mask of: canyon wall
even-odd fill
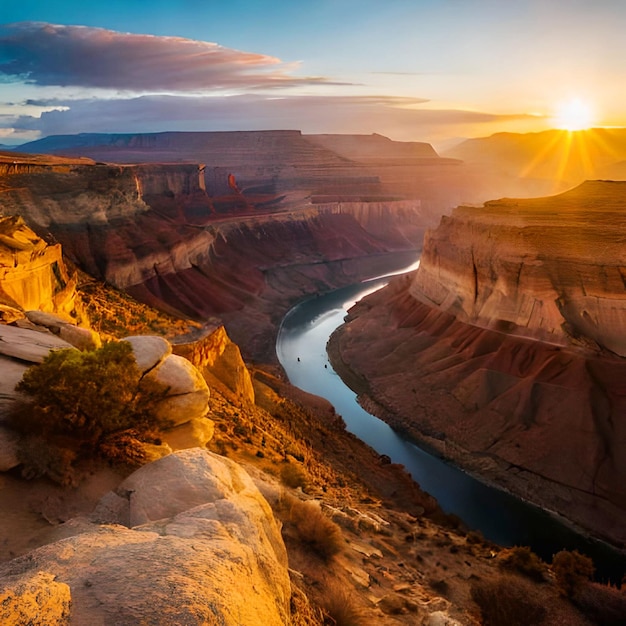
[[[63,247],[64,254],[86,272],[124,290],[140,300],[165,311],[202,321],[220,315],[233,339],[251,357],[274,360],[274,331],[287,309],[303,296],[354,282],[383,272],[393,266],[392,255],[407,254],[418,249],[426,227],[434,223],[446,206],[399,188],[394,191],[376,175],[373,164],[364,165],[307,140],[296,130],[253,133],[167,133],[157,136],[108,136],[107,156],[134,158],[141,156],[178,158],[203,157],[200,162],[171,164],[153,163],[137,165],[75,164],[66,171],[15,171],[0,178],[0,201],[4,215],[21,215],[42,237],[51,234]],[[80,135],[69,140],[78,153],[103,138]],[[412,148],[384,138],[385,152],[380,158],[393,159],[394,149],[401,154]],[[419,171],[419,163],[403,167]],[[429,161],[438,159],[430,147]]]
[[[68,270],[62,256],[61,246],[57,244],[48,244],[26,226],[22,218],[16,217],[0,217],[0,316],[5,323],[23,317],[24,311],[35,309],[58,314],[69,320],[80,318],[80,304],[76,295],[76,276]]]
[[[426,236],[420,268],[412,279],[401,279],[355,306],[345,327],[333,339],[336,366],[358,373],[363,401],[398,428],[481,476],[564,516],[618,544],[625,544],[626,461],[622,453],[626,442],[626,368],[624,334],[626,323],[626,254],[623,243],[626,232],[626,183],[595,181],[553,198],[491,201],[481,208],[461,207]]]

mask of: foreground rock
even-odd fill
[[[622,453],[626,440],[624,381],[626,377],[626,298],[623,279],[626,274],[626,253],[622,243],[626,234],[626,183],[594,182],[553,198],[488,203],[483,209],[461,208],[427,236],[421,266],[413,280],[402,279],[353,308],[347,326],[334,339],[336,366],[350,368],[355,386],[376,400],[374,407],[387,420],[461,464],[528,499],[560,513],[616,543],[626,543],[626,459]]]
[[[198,449],[193,449],[171,455],[139,470],[128,478],[115,492],[105,497],[96,511],[94,521],[76,520],[61,526],[58,532],[64,538],[0,566],[1,586],[15,590],[26,589],[36,572],[44,572],[28,618],[35,620],[54,584],[61,589],[69,587],[71,595],[70,624],[168,624],[281,625],[288,623],[290,590],[285,547],[269,506],[244,470],[232,461]],[[11,623],[11,617],[0,607],[0,623]]]

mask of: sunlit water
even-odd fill
[[[388,425],[364,410],[357,402],[355,393],[347,387],[331,367],[326,351],[326,345],[331,333],[342,323],[348,309],[358,300],[387,284],[389,277],[381,277],[310,299],[296,306],[285,316],[279,332],[276,349],[278,357],[292,384],[306,391],[327,398],[343,418],[348,429],[381,454],[389,455],[393,462],[402,464],[423,489],[435,497],[444,511],[458,515],[469,528],[480,530],[486,538],[502,545],[528,545],[544,559],[550,560],[553,554],[562,549],[578,549],[592,556],[601,577],[619,581],[626,570],[625,559],[603,545],[578,535],[547,513],[504,492],[487,486],[469,475],[401,438]]]

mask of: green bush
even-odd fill
[[[156,404],[166,396],[168,389],[152,378],[143,378],[134,358],[129,342],[109,342],[96,350],[83,352],[73,349],[52,351],[41,364],[34,365],[27,370],[17,387],[26,397],[26,401],[17,405],[10,419],[11,427],[25,435],[26,442],[35,434],[53,448],[72,451],[78,458],[97,455],[114,460],[121,458],[138,463],[140,455],[137,442],[152,440],[154,431],[168,425],[155,417]],[[35,466],[35,473],[41,473],[42,467],[37,468],[32,454],[26,449],[24,453]],[[120,436],[127,431],[128,437]]]
[[[575,550],[571,552],[564,550],[559,552],[553,557],[552,568],[556,578],[557,584],[564,594],[571,597],[583,583],[585,583],[592,577],[595,570],[592,559],[582,554]]]

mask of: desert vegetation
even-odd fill
[[[108,342],[96,350],[83,352],[73,349],[65,349],[51,352],[42,363],[30,367],[25,373],[17,388],[24,396],[23,401],[17,404],[10,417],[10,426],[23,435],[20,453],[25,477],[45,475],[60,483],[72,482],[72,466],[78,459],[98,456],[115,463],[137,466],[146,459],[141,444],[158,442],[158,430],[167,426],[166,422],[156,417],[155,408],[157,403],[165,397],[167,388],[150,377],[143,377],[135,362],[131,345],[126,342]]]

